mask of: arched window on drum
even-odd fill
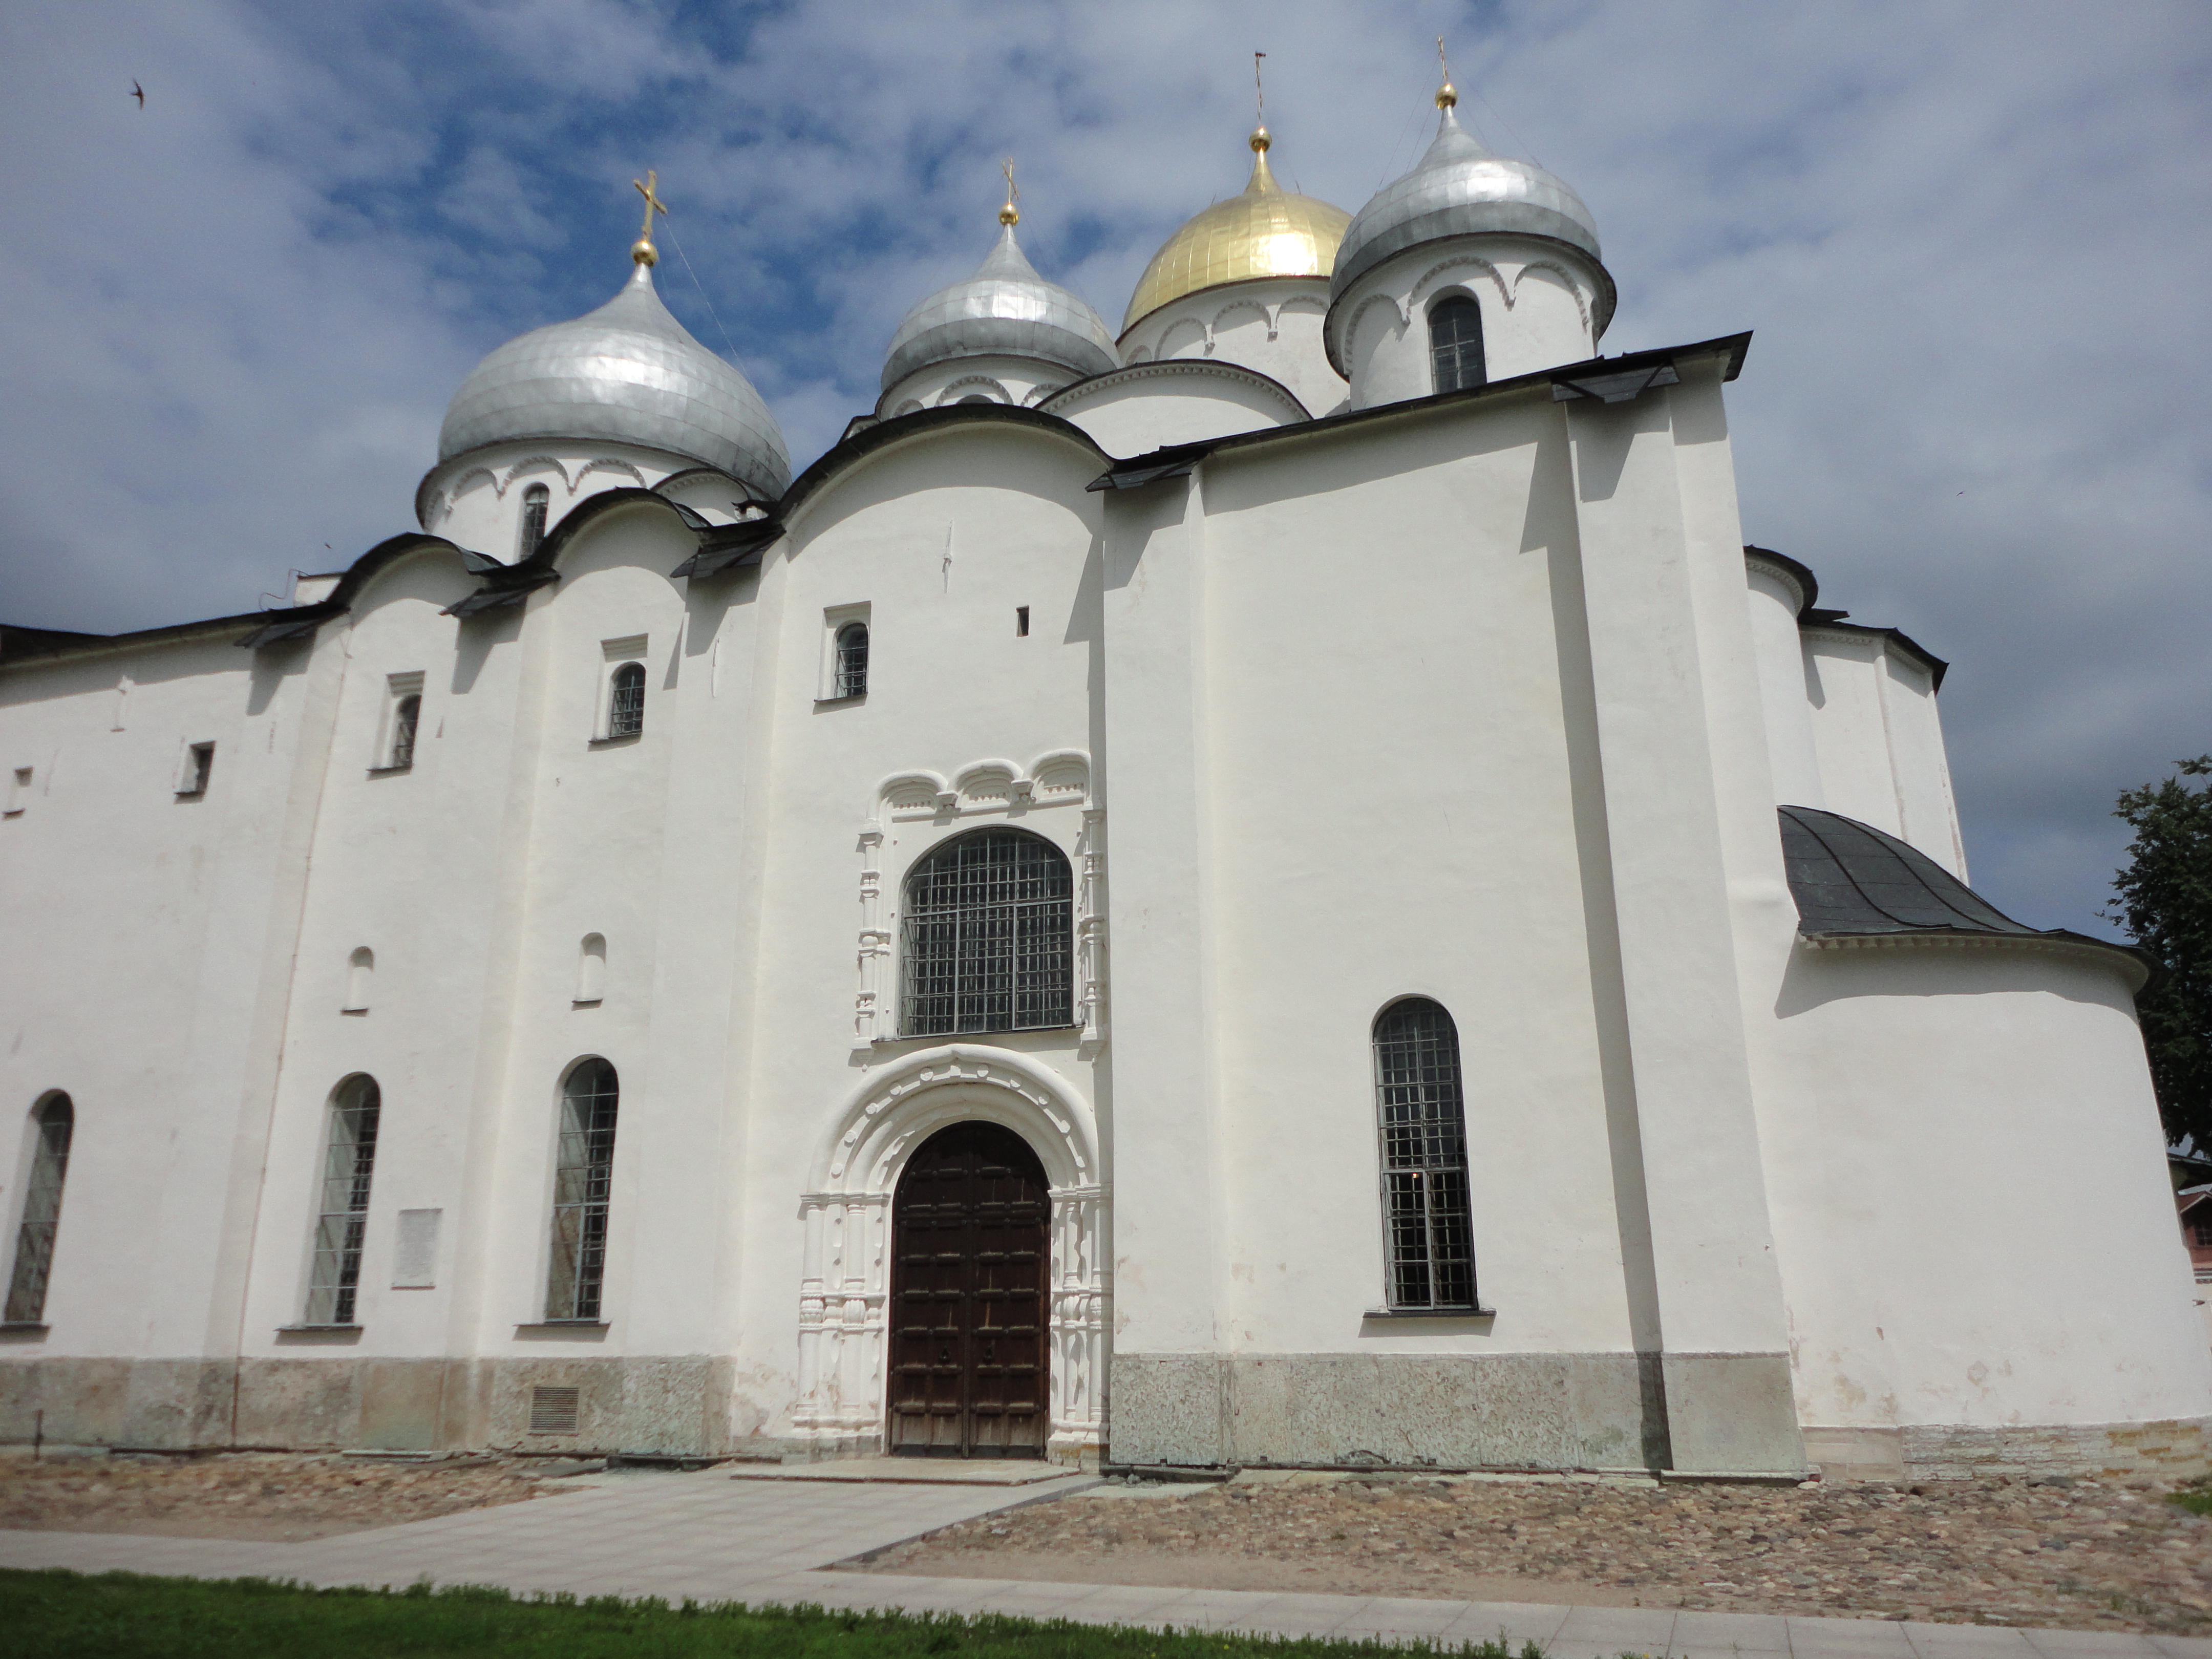
[[[1068,860],[1051,842],[1025,831],[996,829],[971,832],[945,842],[915,866],[905,882],[902,921],[902,1033],[909,1036],[1053,1028],[1073,1024],[1073,879]]]
[[[1376,1019],[1373,1041],[1389,1305],[1395,1310],[1476,1310],[1477,1306],[1464,1108],[1456,1026],[1447,1011],[1431,1000],[1415,997],[1393,1003]]]
[[[1434,391],[1438,393],[1480,386],[1487,383],[1480,309],[1474,300],[1456,294],[1440,301],[1428,312]]]

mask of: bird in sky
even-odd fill
[[[145,95],[142,86],[138,81],[134,78],[133,88],[133,95],[137,101],[139,106],[143,109],[145,104]]]

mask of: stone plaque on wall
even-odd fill
[[[434,1286],[437,1247],[442,1210],[436,1207],[400,1210],[392,1284],[393,1288],[431,1288]]]

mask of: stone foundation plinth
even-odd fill
[[[226,1446],[416,1450],[488,1449],[572,1453],[635,1452],[707,1455],[757,1447],[732,1435],[732,1363],[703,1356],[626,1358],[581,1356],[497,1359],[259,1358],[234,1361],[46,1358],[0,1364],[0,1441],[27,1442],[40,1432],[47,1442],[172,1449]],[[532,1429],[537,1389],[574,1389],[573,1432]]]

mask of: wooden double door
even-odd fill
[[[993,1458],[1042,1457],[1050,1430],[1047,1335],[1049,1193],[1040,1160],[1020,1136],[994,1124],[966,1121],[939,1131],[916,1150],[899,1182],[893,1202],[888,1444],[897,1455]]]

